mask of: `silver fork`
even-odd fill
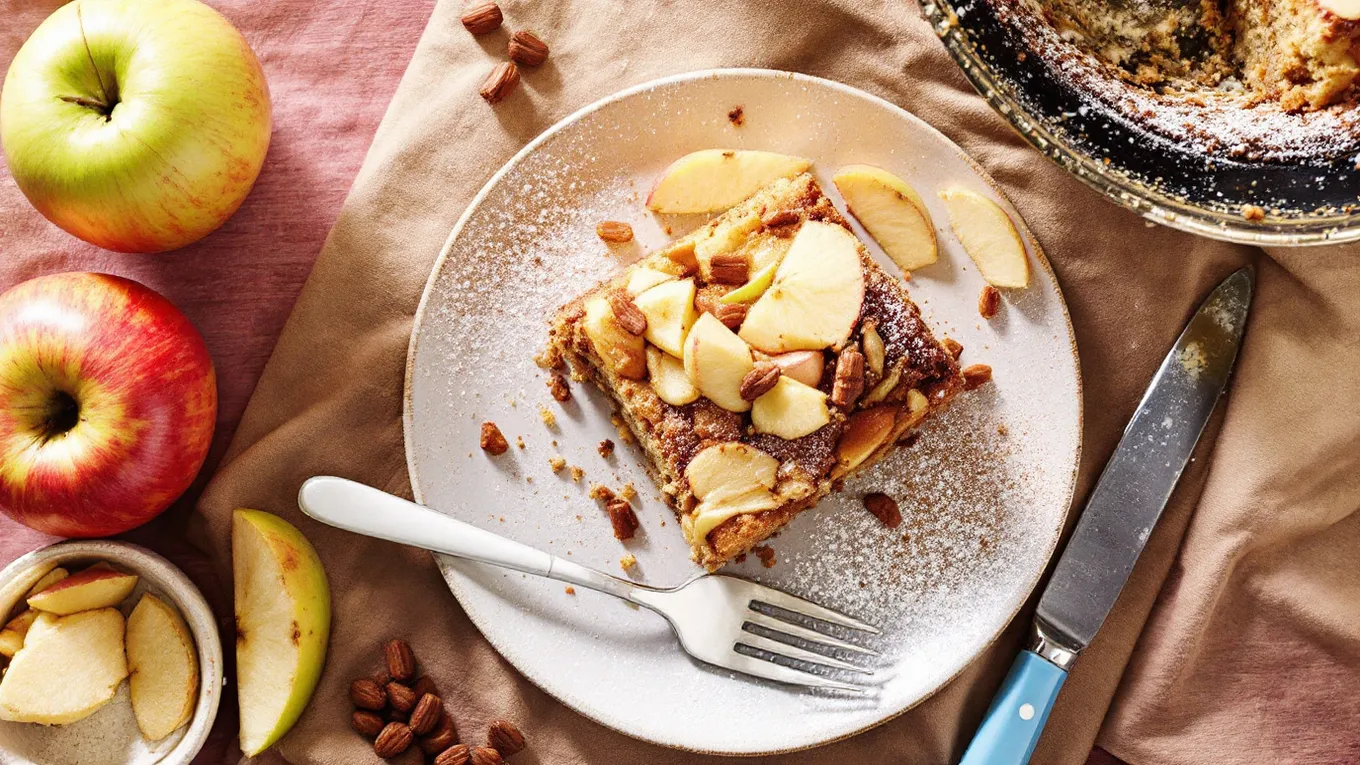
[[[873,670],[862,662],[879,654],[836,635],[837,629],[878,635],[877,628],[836,611],[764,585],[726,575],[702,575],[675,588],[663,589],[624,580],[505,538],[366,485],[338,477],[320,476],[307,480],[299,491],[299,506],[309,517],[348,531],[562,581],[622,598],[661,614],[673,628],[684,650],[700,661],[757,677],[797,686],[855,692],[867,691],[869,685],[833,678],[836,671],[869,675]]]

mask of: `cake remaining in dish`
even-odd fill
[[[697,562],[713,570],[755,546],[836,488],[840,480],[877,462],[928,415],[946,405],[965,385],[956,360],[933,336],[898,280],[881,270],[812,177],[806,174],[773,182],[733,209],[564,306],[553,319],[546,363],[571,362],[575,377],[592,381],[610,396],[643,449],[664,497],[675,510]]]
[[[1244,99],[1248,105],[1272,101],[1291,112],[1318,110],[1355,96],[1352,87],[1360,70],[1357,58],[1360,26],[1353,18],[1352,0],[1198,0],[1182,3],[1109,3],[1092,0],[1048,0],[1042,3],[1043,13],[1066,37],[1114,67],[1124,79],[1161,90],[1197,91]]]

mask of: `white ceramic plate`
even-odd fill
[[[877,694],[859,700],[813,695],[738,677],[693,662],[681,651],[662,618],[590,591],[567,595],[562,584],[445,558],[439,560],[455,596],[491,643],[528,678],[571,707],[610,727],[657,744],[705,752],[758,754],[815,746],[869,728],[920,702],[956,675],[1004,628],[1030,593],[1053,550],[1070,503],[1079,453],[1081,396],[1074,341],[1063,299],[1042,253],[1030,242],[1034,276],[1029,289],[1008,294],[1002,312],[989,323],[976,313],[982,280],[951,232],[937,191],[955,185],[978,190],[1011,209],[981,170],[944,136],[891,103],[835,82],[765,70],[718,70],[668,78],[624,91],[573,114],[535,140],[493,177],[458,222],[433,272],[416,319],[408,363],[405,428],[409,469],[417,500],[474,524],[587,565],[619,574],[619,556],[632,552],[640,563],[634,577],[657,586],[676,584],[697,573],[675,519],[645,474],[639,450],[622,445],[611,459],[596,454],[601,439],[618,439],[603,395],[580,384],[567,404],[554,403],[532,356],[542,348],[553,309],[642,254],[703,221],[702,216],[660,219],[644,210],[645,193],[667,163],[702,148],[757,148],[812,157],[822,187],[840,204],[829,177],[845,163],[873,163],[903,176],[927,199],[941,243],[940,263],[914,273],[908,288],[934,330],[965,345],[964,362],[991,364],[996,383],[960,397],[948,412],[925,428],[920,440],[795,520],[773,543],[779,562],[767,571],[754,559],[727,568],[868,619],[885,629],[876,645],[887,655]],[[638,487],[641,532],[626,546],[613,539],[607,517],[585,493],[596,480],[616,488],[628,481]],[[905,521],[890,531],[861,508],[862,493],[878,490],[898,498]],[[478,449],[479,425],[488,419],[525,445],[493,459]],[[606,219],[631,222],[638,241],[613,253],[593,232]],[[585,470],[580,483],[548,467],[554,454]],[[556,428],[544,425],[539,406],[556,413]],[[728,119],[741,105],[743,125]],[[871,244],[881,264],[898,272]]]

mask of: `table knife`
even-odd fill
[[[1079,521],[1038,604],[1028,648],[1017,657],[959,765],[1024,765],[1028,763],[1064,680],[1083,650],[1089,645],[1115,603],[1168,500],[1230,376],[1244,330],[1253,289],[1252,273],[1242,268],[1220,283],[1198,308],[1161,365],[1089,497]]]

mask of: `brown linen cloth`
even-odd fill
[[[504,51],[506,32],[474,39],[459,25],[459,0],[440,1],[237,433],[224,465],[199,504],[207,537],[223,570],[229,565],[229,515],[236,505],[268,509],[298,524],[319,548],[332,582],[335,605],[330,657],[314,702],[274,755],[296,763],[377,762],[365,742],[348,729],[347,683],[376,669],[378,645],[390,636],[406,637],[439,685],[468,743],[481,744],[488,721],[502,716],[520,723],[531,744],[515,763],[683,763],[715,760],[647,745],[594,724],[559,704],[522,678],[479,636],[422,552],[355,537],[302,518],[294,502],[305,477],[330,472],[408,495],[400,419],[404,362],[412,316],[432,263],[465,205],[489,176],[523,144],[564,115],[619,88],[668,74],[719,66],[759,66],[800,71],[849,83],[903,105],[947,133],[991,172],[1022,212],[1052,261],[1069,301],[1085,374],[1085,448],[1077,496],[1088,491],[1155,368],[1199,299],[1216,281],[1243,263],[1257,264],[1260,287],[1235,388],[1198,454],[1106,628],[1069,679],[1034,762],[1082,763],[1096,741],[1135,763],[1352,762],[1360,735],[1360,709],[1345,685],[1360,669],[1357,491],[1360,272],[1341,251],[1283,252],[1272,261],[1255,249],[1211,242],[1150,225],[1103,200],[1031,149],[973,93],[911,3],[844,0],[697,4],[579,0],[506,6],[508,28],[536,30],[552,48],[551,58],[495,109],[476,97],[477,85]],[[946,763],[958,758],[1021,640],[1028,610],[993,648],[951,685],[902,717],[841,743],[763,760],[781,763]],[[1119,681],[1150,611],[1155,615],[1121,686]],[[1100,727],[1118,687],[1121,691],[1107,727]],[[1168,571],[1171,585],[1152,610]]]

